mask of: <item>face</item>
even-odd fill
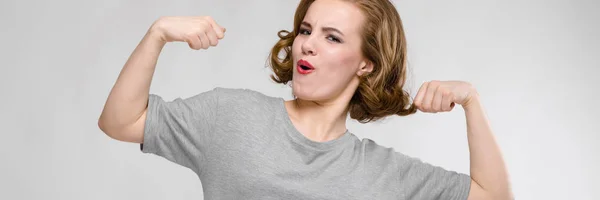
[[[360,26],[364,20],[364,16],[358,7],[348,2],[337,0],[316,0],[309,8],[292,46],[292,53],[294,66],[292,82],[293,93],[298,99],[314,101],[325,101],[334,100],[345,94],[351,96],[354,92],[358,84],[358,77],[370,71],[371,67],[362,55],[361,50],[362,40]]]

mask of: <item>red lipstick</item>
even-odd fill
[[[314,68],[308,61],[301,59],[297,61],[297,69],[300,74],[307,74],[311,73],[314,69]]]

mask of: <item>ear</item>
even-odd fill
[[[362,61],[360,65],[360,67],[357,73],[358,76],[362,76],[371,73],[373,70],[373,63],[369,61]]]

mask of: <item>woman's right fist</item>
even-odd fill
[[[225,29],[216,23],[212,17],[208,16],[178,16],[174,17],[162,17],[155,21],[151,27],[151,31],[156,32],[161,40],[165,42],[172,42],[176,41],[188,43],[189,47],[196,50],[209,48],[211,46],[215,46],[218,44],[218,40],[222,39],[224,36]]]

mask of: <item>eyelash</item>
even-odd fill
[[[341,43],[341,40],[338,38],[332,35],[329,35],[327,36],[328,40],[333,41],[331,42]],[[306,34],[310,35],[310,31],[306,29],[300,29],[299,32],[299,34],[305,34],[305,33],[305,32],[309,32],[309,33],[306,33]]]

